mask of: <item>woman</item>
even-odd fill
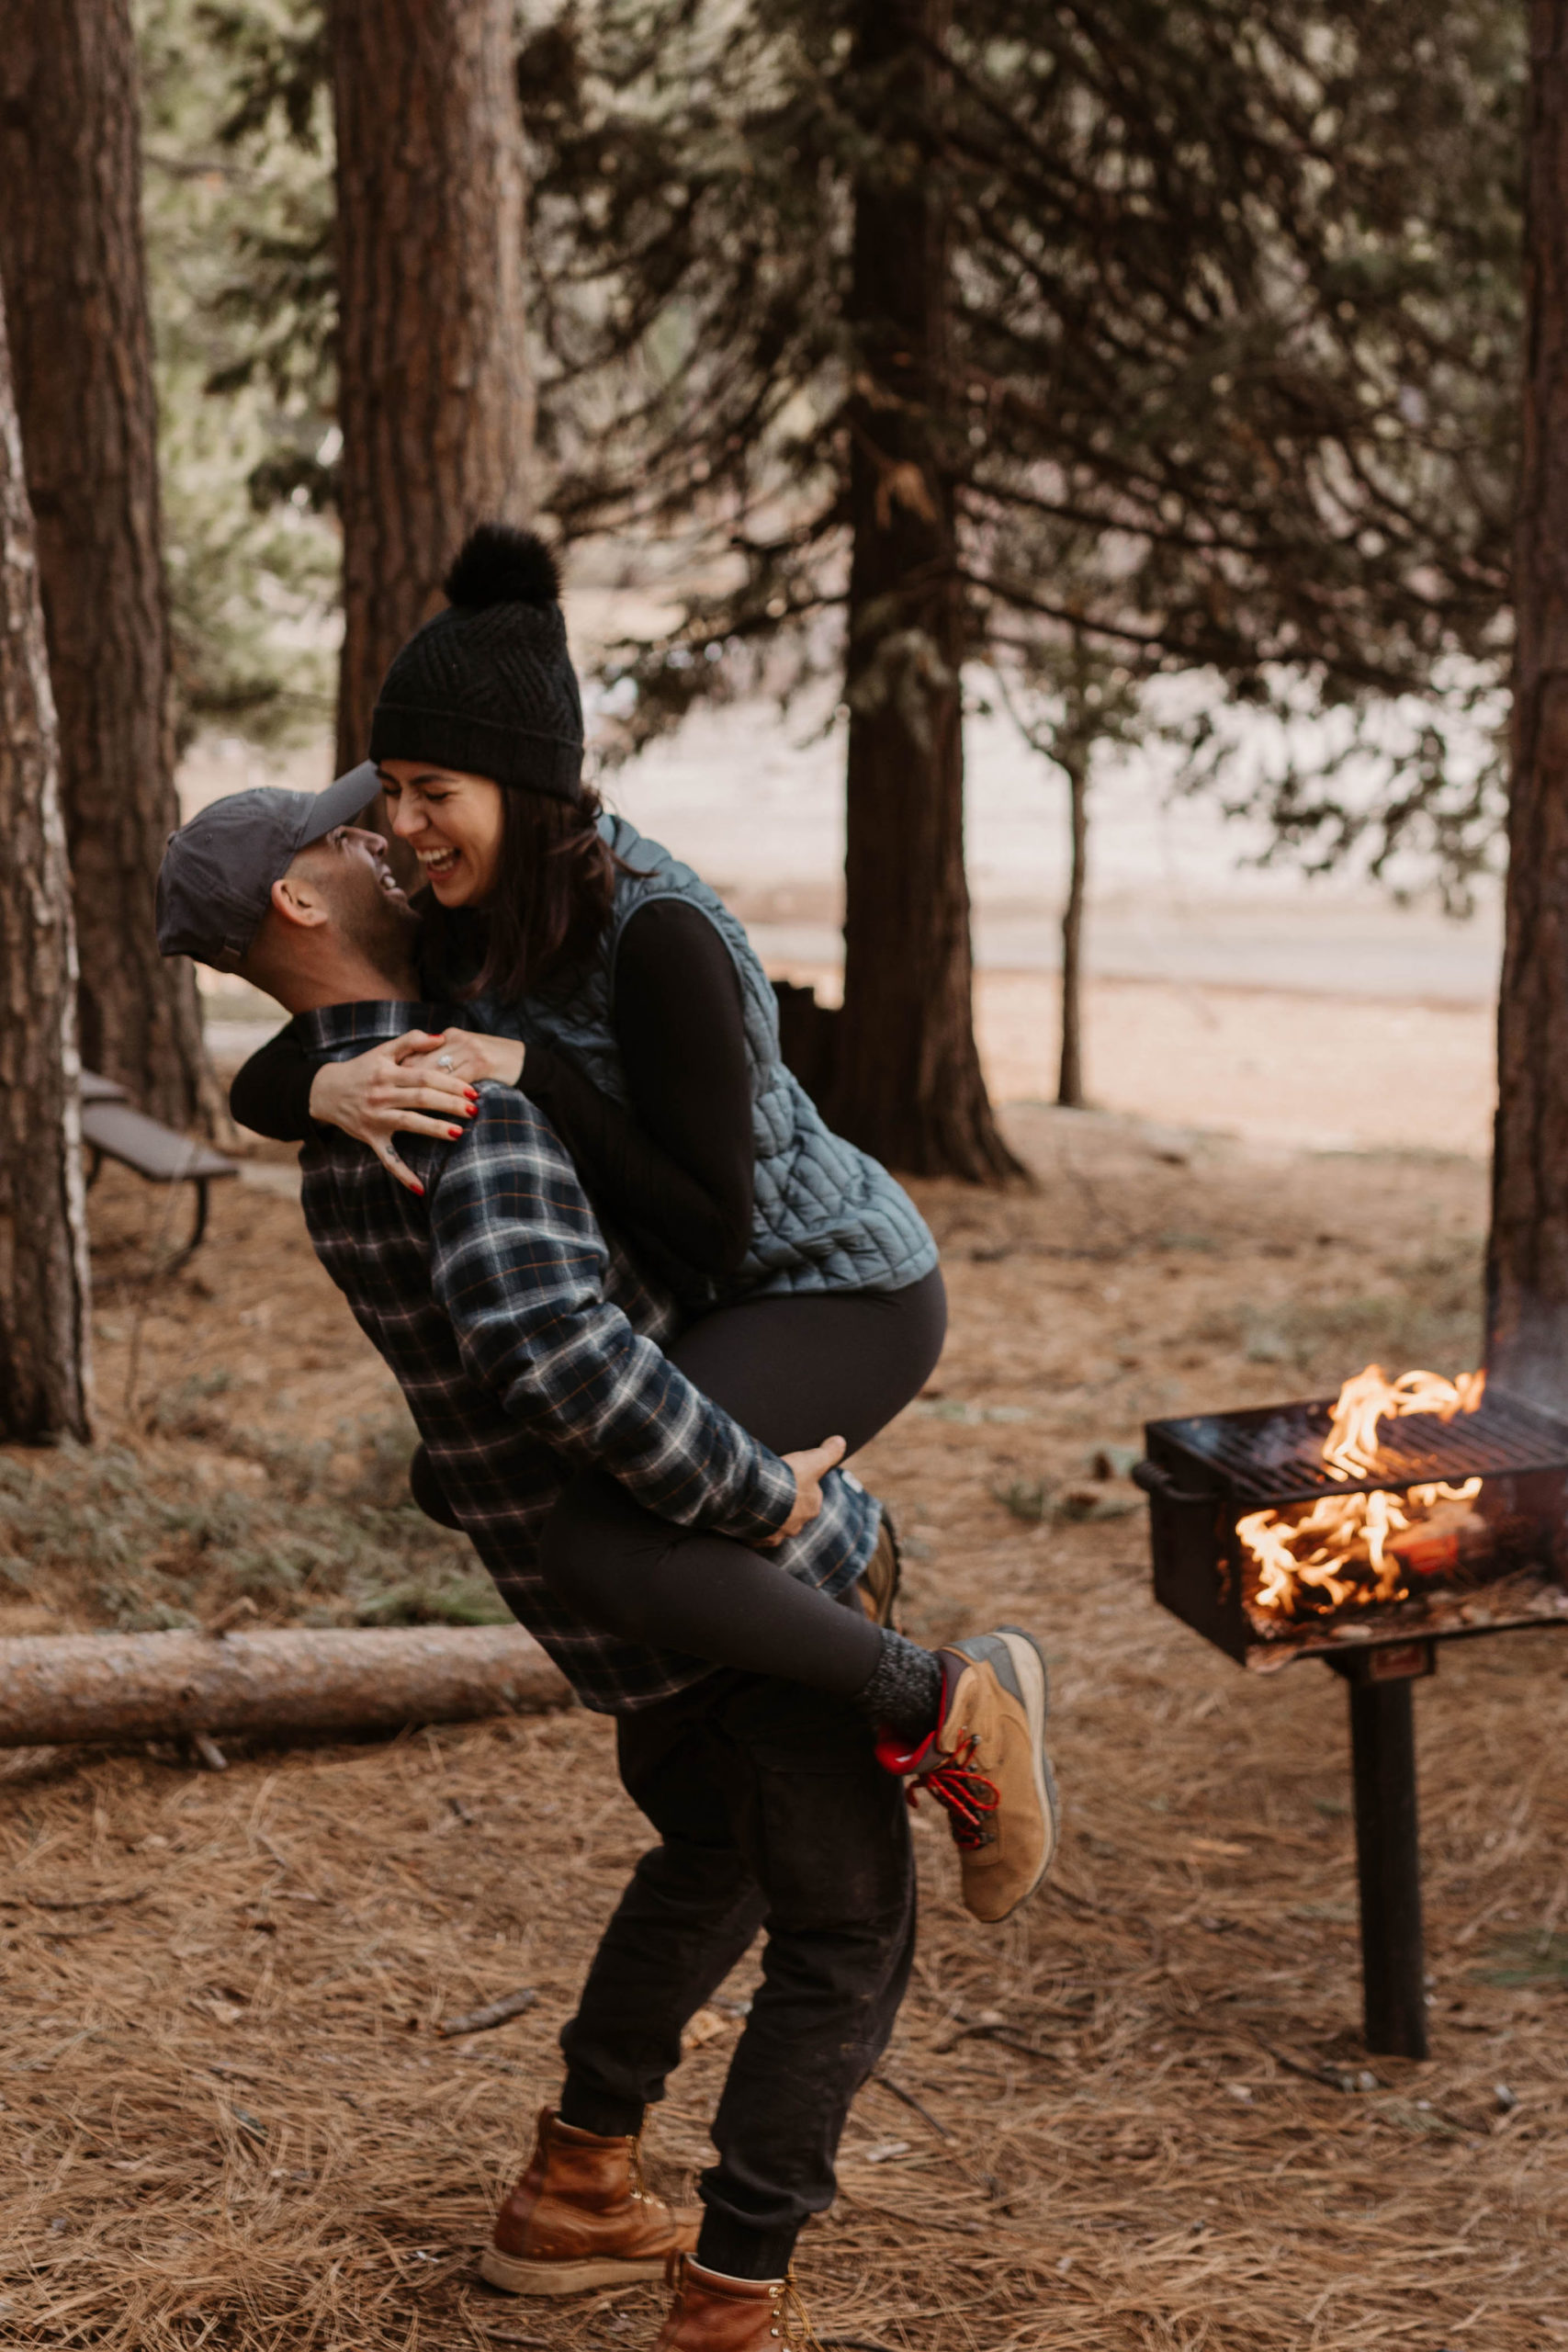
[[[422,980],[431,1001],[471,1003],[475,1026],[408,1037],[315,1070],[284,1033],[242,1070],[230,1098],[240,1123],[283,1139],[304,1136],[309,1118],[335,1125],[372,1146],[400,1182],[415,1183],[394,1152],[396,1132],[454,1135],[479,1080],[521,1085],[558,1125],[596,1203],[664,1272],[694,1319],[667,1351],[695,1384],[775,1453],[806,1453],[833,1430],[854,1453],[907,1405],[935,1368],[945,1329],[945,1301],[934,1242],[911,1201],[877,1163],[829,1131],[780,1057],[775,998],[740,925],[697,875],[602,808],[582,779],[582,720],[551,557],[532,536],[484,526],[465,545],[446,582],[450,603],[393,660],[373,715],[370,747],[396,831],[425,872]],[[851,1701],[909,1757],[941,1724],[944,1678],[936,1655],[883,1630],[895,1574],[890,1539],[879,1543],[882,1589],[863,1614],[795,1584],[742,1545],[672,1529],[637,1507],[611,1477],[591,1469],[575,1477],[548,1524],[542,1565],[561,1597],[607,1629],[744,1671],[797,1679]]]
[[[435,1040],[419,1033],[323,1073],[285,1038],[254,1057],[236,1080],[231,1103],[241,1123],[288,1140],[303,1137],[308,1115],[339,1125],[370,1144],[406,1183],[391,1138],[397,1131],[438,1133],[467,1110],[468,1082],[486,1077],[517,1084],[571,1128],[574,1153],[597,1198],[660,1250],[688,1304],[742,1295],[895,1293],[935,1276],[936,1247],[908,1197],[875,1163],[829,1133],[780,1059],[773,994],[738,922],[697,876],[622,820],[607,818],[582,776],[582,720],[550,555],[533,536],[486,526],[471,535],[446,581],[451,605],[412,638],[390,667],[373,718],[371,747],[395,828],[429,878],[415,901],[424,921],[423,978],[430,997],[472,1002],[473,1027]]]

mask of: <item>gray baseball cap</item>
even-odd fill
[[[284,876],[299,851],[357,818],[379,788],[376,767],[367,760],[316,795],[276,787],[258,787],[228,796],[209,805],[168,837],[156,889],[156,928],[159,948],[164,956],[186,955],[220,970],[234,970],[243,960],[268,910],[273,883]]]

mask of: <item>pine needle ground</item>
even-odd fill
[[[925,1903],[918,1973],[891,2050],[851,2117],[838,2206],[803,2239],[797,2268],[825,2345],[912,2352],[1280,2352],[1280,2346],[1536,2352],[1568,2340],[1563,2180],[1568,2177],[1568,1799],[1557,1762],[1568,1727],[1568,1648],[1546,1633],[1451,1646],[1417,1698],[1434,2059],[1416,2067],[1361,2049],[1344,1690],[1316,1666],[1257,1683],[1154,1608],[1134,1490],[1089,1467],[1153,1414],[1322,1390],[1371,1352],[1456,1369],[1472,1357],[1482,1170],[1435,1157],[1257,1159],[1219,1142],[1022,1112],[1013,1122],[1043,1187],[996,1198],[928,1187],[954,1294],[953,1338],[933,1392],[865,1458],[910,1539],[910,1629],[931,1639],[1012,1614],[1040,1630],[1051,1657],[1066,1835],[1058,1871],[1029,1916],[997,1934],[967,1920],[942,1828],[916,1815]],[[615,1780],[608,1725],[581,1713],[286,1754],[236,1754],[221,1774],[166,1754],[14,1758],[1,1778],[0,2345],[179,2347],[635,2346],[651,2341],[660,2298],[649,2289],[547,2306],[494,2296],[476,2280],[476,2254],[557,2074],[554,2041],[643,1831]],[[161,1490],[220,1488],[235,1464],[390,1409],[378,1369],[307,1254],[289,1201],[233,1188],[209,1250],[142,1311],[142,1398],[106,1432]],[[750,1963],[705,2013],[649,2142],[655,2180],[679,2189],[706,2160],[706,2129],[755,1973]],[[0,1630],[117,1622],[101,1578],[57,1561],[0,1612]],[[97,1206],[101,1321],[129,1329],[141,1202],[107,1176]],[[437,2024],[526,1984],[538,1999],[495,2031],[446,2040]],[[158,1425],[159,1401],[227,1366],[198,1434]],[[197,1622],[232,1603],[220,1544],[209,1570],[181,1566]],[[272,1621],[336,1605],[281,1580],[259,1595]],[[311,1513],[265,1473],[245,1486],[259,1510]],[[75,1478],[81,1465],[8,1455],[12,1476]],[[116,1395],[129,1339],[100,1335],[104,1391]],[[339,1495],[368,1474],[338,1447]]]

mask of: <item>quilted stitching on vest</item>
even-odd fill
[[[831,1132],[780,1056],[776,998],[741,925],[697,874],[620,818],[605,816],[600,829],[632,871],[619,876],[611,920],[591,967],[573,973],[570,989],[540,989],[509,1017],[485,1001],[483,1020],[532,1042],[556,1044],[570,1052],[606,1095],[625,1105],[629,1099],[610,1018],[615,959],[625,925],[640,907],[662,899],[677,899],[700,909],[724,938],[740,978],[752,1093],[756,1164],[752,1241],[732,1289],[745,1295],[902,1288],[922,1278],[937,1263],[936,1243],[910,1199],[877,1161]]]

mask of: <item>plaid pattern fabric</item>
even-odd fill
[[[795,1499],[788,1468],[686,1380],[659,1350],[675,1327],[674,1308],[598,1226],[568,1153],[541,1113],[516,1089],[482,1084],[479,1109],[458,1142],[400,1136],[400,1152],[426,1186],[422,1199],[393,1181],[369,1148],[332,1127],[314,1127],[301,1153],[304,1216],[318,1256],[400,1383],[447,1499],[512,1610],[556,1659],[587,1706],[627,1713],[694,1684],[710,1670],[704,1662],[611,1639],[563,1607],[536,1572],[541,1525],[574,1468],[592,1464],[613,1474],[637,1501],[671,1521],[754,1543],[784,1524]],[[880,1508],[852,1476],[832,1473],[818,1519],[773,1555],[782,1569],[830,1594],[844,1590],[863,1570],[874,1544]],[[338,1006],[298,1017],[294,1028],[313,1060],[344,1059],[412,1028],[439,1029],[453,1016],[434,1006],[387,1001]]]

